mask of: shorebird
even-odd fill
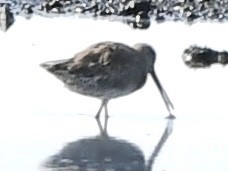
[[[41,64],[42,67],[54,75],[63,82],[68,89],[72,91],[80,94],[98,98],[101,99],[101,104],[95,118],[99,118],[103,108],[105,109],[105,117],[108,117],[108,112],[107,105],[110,99],[111,99],[127,95],[141,88],[145,84],[147,77],[147,73],[151,74],[159,90],[169,114],[168,118],[175,118],[171,113],[171,108],[174,109],[174,107],[166,92],[160,83],[157,77],[154,69],[154,65],[156,58],[156,54],[153,48],[146,44],[135,44],[132,48],[124,44],[113,42],[102,42],[93,45],[76,54],[72,57],[73,58],[46,62]]]

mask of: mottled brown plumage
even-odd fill
[[[142,87],[145,83],[147,77],[147,73],[151,73],[157,85],[171,117],[170,108],[173,106],[166,93],[159,82],[154,71],[155,53],[153,49],[149,45],[143,44],[137,44],[132,48],[120,43],[108,42],[102,42],[91,46],[76,54],[73,58],[62,60],[47,62],[40,65],[65,83],[66,87],[75,92],[86,95],[98,98],[102,100],[102,103],[96,117],[99,118],[102,108],[105,107],[106,116],[108,116],[107,108],[107,104],[110,99],[130,94],[132,92]]]

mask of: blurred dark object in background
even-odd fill
[[[114,20],[120,20],[125,23],[129,24],[134,28],[147,29],[150,25],[150,19],[157,22],[174,21],[182,21],[190,24],[196,21],[214,21],[223,22],[227,20],[228,14],[228,0],[0,0],[0,5],[6,4],[9,6],[9,10],[15,15],[21,15],[27,18],[31,18],[32,14],[41,15],[47,17],[52,17],[61,15],[66,16],[78,14],[93,17],[110,17]],[[7,13],[7,17],[8,15],[11,13]]]
[[[192,46],[185,50],[184,51],[182,57],[183,60],[186,65],[191,68],[204,68],[208,67],[213,64],[217,64],[215,63],[226,65],[228,62],[228,52],[225,51],[221,52],[216,51],[208,48],[203,48],[195,46]]]
[[[14,17],[12,13],[10,12],[9,5],[7,4],[0,4],[0,29],[4,31],[5,31],[12,25],[14,21]]]

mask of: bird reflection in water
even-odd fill
[[[160,139],[148,160],[148,162],[145,162],[145,158],[143,153],[138,146],[127,141],[122,139],[118,139],[114,137],[110,137],[107,132],[107,127],[108,119],[109,118],[105,119],[104,128],[99,119],[96,119],[98,125],[100,130],[100,134],[94,137],[86,138],[75,141],[68,144],[57,154],[50,157],[43,163],[42,167],[42,171],[152,171],[153,165],[155,160],[166,141],[171,134],[172,133],[173,121],[172,119],[168,119],[165,129]]]

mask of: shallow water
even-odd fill
[[[120,42],[132,45],[138,42],[145,42],[151,44],[157,52],[157,58],[155,69],[160,80],[171,99],[175,107],[174,113],[177,118],[173,123],[173,130],[159,152],[153,164],[153,170],[164,171],[191,170],[224,171],[228,169],[227,160],[228,156],[227,115],[227,68],[219,65],[215,65],[208,69],[193,70],[186,67],[181,58],[182,51],[190,45],[195,44],[221,50],[226,50],[227,30],[228,24],[213,24],[207,23],[197,24],[190,27],[181,23],[153,24],[149,30],[144,31],[132,29],[119,23],[104,21],[96,21],[89,19],[67,18],[48,19],[36,17],[29,21],[19,17],[14,26],[6,33],[0,32],[0,41],[1,53],[0,72],[1,81],[0,88],[1,100],[0,115],[0,170],[9,171],[19,170],[28,171],[41,170],[41,164],[50,156],[58,153],[67,143],[88,137],[93,137],[99,134],[99,128],[94,117],[100,105],[100,101],[73,93],[64,88],[63,84],[51,75],[38,66],[45,61],[72,57],[75,53],[94,43],[107,40]],[[168,114],[157,89],[149,75],[146,85],[141,89],[131,95],[110,101],[108,106],[110,117],[108,124],[108,134],[118,140],[124,140],[141,149],[146,160],[152,155],[167,125],[165,117]]]

